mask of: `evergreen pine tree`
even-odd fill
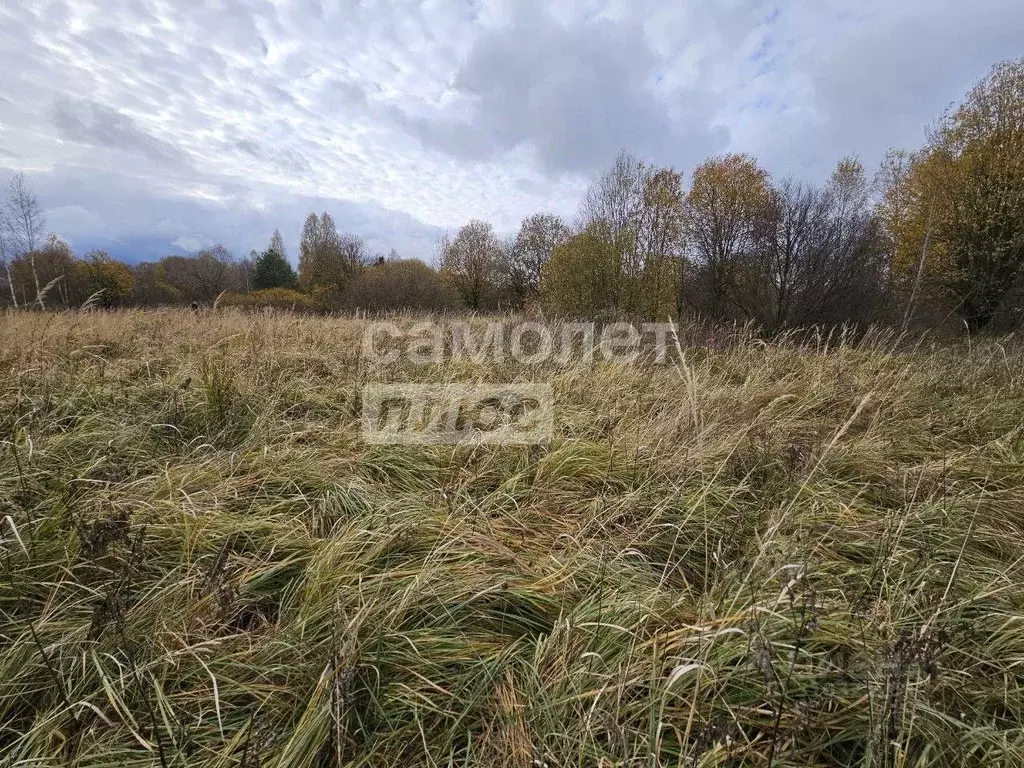
[[[276,230],[268,248],[256,258],[253,269],[253,285],[256,290],[260,290],[272,288],[295,288],[298,279],[295,271],[288,261],[280,233]]]

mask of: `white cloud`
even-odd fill
[[[194,252],[211,245],[210,241],[202,237],[187,235],[189,236],[182,236],[173,241],[172,244],[184,251],[189,252]]]
[[[75,242],[120,240],[124,247],[221,240],[237,251],[262,246],[275,226],[296,235],[307,210],[331,210],[341,226],[364,235],[375,246],[428,257],[437,231],[479,216],[507,231],[536,209],[570,214],[590,174],[623,147],[686,170],[707,153],[725,149],[755,152],[776,173],[820,177],[839,156],[853,152],[873,164],[889,144],[917,144],[924,125],[999,58],[1020,54],[1024,9],[1016,0],[933,3],[929,0],[791,0],[787,2],[666,0],[248,0],[26,0],[0,5],[0,175],[22,169],[32,175],[51,209],[51,223]]]

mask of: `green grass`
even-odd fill
[[[1024,765],[1024,347],[1012,339],[917,345],[875,333],[860,341],[765,344],[742,335],[726,350],[689,349],[684,363],[662,366],[370,365],[360,362],[362,321],[157,311],[0,317],[0,764],[23,766],[401,766]],[[557,394],[556,438],[545,448],[369,447],[359,441],[358,391],[367,381],[551,381]]]

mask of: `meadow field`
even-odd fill
[[[281,766],[538,766],[1024,766],[1024,346],[1014,338],[902,339],[891,333],[791,335],[767,342],[741,330],[712,345],[681,328],[680,352],[665,365],[567,362],[368,362],[361,353],[366,320],[218,311],[155,310],[75,313],[6,312],[0,326],[0,766]],[[359,393],[368,382],[550,383],[555,394],[554,435],[546,445],[368,445],[360,438]]]

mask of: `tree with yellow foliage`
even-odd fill
[[[611,168],[594,181],[583,198],[578,219],[579,232],[556,248],[542,275],[542,298],[550,309],[568,314],[609,313],[648,318],[663,317],[676,311],[676,284],[682,258],[684,199],[681,174],[670,168],[658,168],[623,152],[616,159]]]
[[[686,235],[692,259],[700,272],[691,299],[697,310],[718,319],[730,317],[740,311],[737,286],[744,281],[772,207],[773,197],[768,174],[752,157],[744,154],[727,154],[709,159],[695,169],[685,207]]]
[[[96,305],[104,307],[114,307],[122,305],[131,297],[135,282],[134,274],[127,265],[110,257],[107,253],[100,251],[93,251],[75,265],[84,292],[88,293],[87,299],[92,299]]]
[[[613,236],[607,224],[595,220],[585,229],[554,248],[551,258],[543,267],[540,293],[544,304],[558,313],[581,317],[619,310],[621,282],[619,276],[621,267]]]
[[[937,302],[960,316],[971,330],[981,329],[991,321],[1008,293],[1024,272],[1024,58],[1000,63],[968,93],[962,104],[942,117],[929,134],[927,145],[916,155],[891,153],[881,171],[882,200],[879,209],[891,241],[893,286],[907,303],[908,319],[917,302]]]

